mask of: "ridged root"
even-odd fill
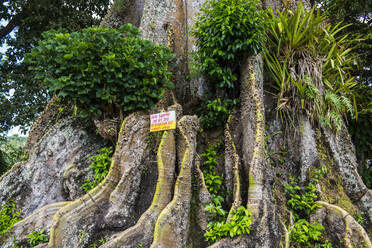
[[[316,203],[323,207],[318,210],[314,218],[318,220],[321,224],[323,222],[329,225],[341,225],[340,221],[338,220],[334,223],[331,222],[336,220],[335,218],[329,215],[334,215],[343,220],[344,228],[344,233],[342,234],[343,238],[343,243],[345,247],[349,248],[355,247],[359,247],[372,248],[372,245],[369,237],[364,228],[347,212],[339,206],[333,205],[323,201],[317,201]],[[326,232],[328,229],[326,227]]]
[[[89,238],[89,235],[94,235],[97,231],[98,223],[102,223],[107,210],[107,206],[111,206],[115,205],[115,200],[110,201],[110,196],[115,191],[120,179],[127,173],[128,181],[135,182],[139,180],[129,180],[132,177],[141,177],[141,171],[139,168],[144,156],[147,156],[146,151],[146,140],[148,133],[148,125],[149,127],[148,115],[136,113],[127,117],[124,121],[119,136],[118,142],[109,172],[104,181],[88,193],[82,197],[69,204],[57,212],[53,220],[53,227],[51,228],[50,235],[49,247],[69,247],[82,246],[86,245],[85,237]],[[126,200],[126,194],[135,194],[139,189],[133,191],[129,190],[122,192],[122,197]],[[128,206],[127,212],[131,213]]]
[[[240,161],[239,155],[237,153],[236,147],[234,143],[230,129],[230,121],[232,117],[231,114],[226,125],[225,126],[224,137],[225,135],[225,165],[226,169],[229,167],[231,167],[233,178],[233,202],[228,215],[227,221],[231,221],[230,220],[233,214],[242,203],[241,192],[241,186],[239,169]]]
[[[158,176],[156,190],[152,203],[148,210],[142,215],[136,225],[119,234],[119,236],[100,247],[102,248],[125,247],[133,247],[136,243],[138,247],[148,247],[151,245],[153,238],[153,234],[155,223],[160,213],[171,200],[172,192],[171,193],[174,182],[175,162],[176,157],[175,144],[174,131],[165,131],[160,143],[157,154]]]
[[[151,248],[166,247],[184,247],[187,245],[189,228],[190,225],[189,220],[191,197],[191,174],[195,159],[196,140],[195,142],[196,133],[199,128],[197,118],[194,116],[183,116],[178,124],[179,138],[177,148],[178,149],[177,153],[180,163],[180,171],[175,184],[174,196],[172,200],[161,213],[156,223],[154,233],[154,239]]]

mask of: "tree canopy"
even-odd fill
[[[28,71],[26,66],[23,62],[24,54],[30,51],[37,43],[42,38],[41,34],[46,30],[63,28],[69,31],[76,31],[86,27],[98,25],[100,20],[106,14],[111,0],[90,0],[86,1],[74,0],[15,0],[11,1],[3,0],[0,6],[0,45],[6,44],[8,48],[0,57],[0,133],[6,132],[13,126],[21,125],[27,128],[43,109],[50,96],[50,95],[43,85],[33,80],[34,72]]]

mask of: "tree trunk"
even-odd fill
[[[224,238],[213,244],[208,244],[203,236],[207,229],[208,215],[204,209],[211,200],[200,166],[201,162],[200,153],[205,142],[216,140],[210,132],[200,133],[195,110],[207,86],[203,78],[190,79],[189,74],[188,54],[196,49],[194,39],[186,34],[204,0],[130,0],[124,1],[126,8],[119,10],[112,8],[102,22],[101,26],[116,27],[129,22],[140,28],[143,38],[167,46],[177,55],[176,66],[173,70],[174,92],[167,92],[154,111],[137,112],[126,117],[122,122],[109,173],[101,184],[88,193],[78,192],[81,176],[87,173],[88,167],[87,159],[94,151],[106,144],[104,140],[94,135],[94,129],[91,124],[82,125],[68,114],[62,116],[60,121],[53,121],[56,117],[55,107],[48,107],[35,124],[28,144],[30,156],[28,160],[16,165],[0,179],[0,203],[13,200],[25,218],[14,226],[11,233],[0,237],[3,247],[11,247],[15,237],[20,245],[28,246],[26,235],[37,229],[45,229],[50,236],[48,247],[92,247],[103,238],[108,241],[100,246],[105,248],[116,247],[178,247],[290,247],[289,234],[293,225],[290,213],[286,206],[283,183],[291,176],[298,177],[304,186],[314,169],[324,164],[329,173],[317,185],[321,207],[312,218],[317,219],[325,226],[324,236],[343,247],[372,247],[370,240],[372,217],[372,192],[366,188],[356,170],[357,165],[354,148],[346,128],[335,134],[324,128],[314,127],[306,117],[294,123],[295,127],[284,127],[276,115],[273,96],[265,93],[268,82],[266,78],[261,55],[247,58],[241,69],[240,90],[241,107],[233,112],[223,130],[216,131],[224,140],[224,161],[222,170],[225,175],[224,186],[233,193],[225,204],[229,207],[227,221],[231,221],[234,212],[241,206],[247,207],[252,213],[251,233],[231,238]],[[177,110],[177,129],[154,134],[149,133],[149,114],[165,110]],[[262,6],[276,9],[295,6],[293,1],[263,1]],[[362,227],[352,216],[365,215],[365,222]]]

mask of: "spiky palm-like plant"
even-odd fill
[[[350,73],[353,58],[350,53],[352,49],[351,45],[355,38],[351,38],[347,35],[338,35],[346,26],[339,23],[333,26],[327,22],[326,17],[314,8],[308,11],[304,8],[302,4],[298,3],[297,11],[285,10],[276,17],[272,14],[272,18],[276,19],[270,27],[268,32],[269,40],[267,48],[264,53],[265,63],[275,82],[273,88],[277,96],[277,109],[283,121],[294,120],[298,114],[305,114],[315,121],[319,121],[338,131],[341,127],[342,116],[348,113],[353,115],[355,111],[355,93],[353,89],[357,83]]]

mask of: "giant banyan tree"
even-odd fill
[[[236,74],[234,90],[228,92],[240,101],[234,105],[222,125],[211,128],[202,128],[198,109],[204,105],[203,94],[210,90],[208,75],[193,75],[190,53],[197,51],[202,46],[190,30],[197,19],[205,0],[117,0],[101,23],[102,27],[117,28],[129,22],[140,29],[142,39],[168,47],[175,56],[171,79],[175,87],[171,90],[166,90],[154,109],[138,111],[125,114],[113,111],[107,118],[86,122],[75,116],[72,107],[61,107],[61,103],[54,97],[31,129],[27,145],[28,159],[13,166],[0,180],[0,205],[11,201],[21,213],[22,219],[0,238],[1,247],[29,247],[29,234],[36,230],[44,230],[50,240],[36,247],[152,247],[194,247],[371,247],[372,223],[372,191],[367,188],[356,170],[358,165],[353,145],[343,120],[334,115],[328,125],[321,121],[321,114],[313,103],[302,107],[309,107],[307,112],[296,109],[296,99],[289,97],[300,92],[289,88],[278,104],[278,95],[272,94],[273,69],[264,64],[272,58],[260,51],[238,58],[238,63],[231,67]],[[285,60],[278,55],[278,64],[288,63],[287,78],[299,82],[315,95],[327,87],[321,78],[327,73],[323,58],[301,50]],[[84,192],[81,187],[86,177],[90,175],[89,158],[99,149],[109,145],[115,146],[110,168],[104,180],[90,191]],[[177,129],[150,133],[150,114],[176,110]],[[311,7],[309,2],[303,0],[303,5],[284,1],[263,1],[259,4],[265,9],[272,8],[276,18],[280,10],[287,9],[292,13],[301,8],[304,15]],[[221,95],[221,89],[216,89],[212,94]],[[336,129],[328,127],[337,121]],[[275,36],[268,45],[275,44]],[[345,109],[349,105],[345,99]]]

